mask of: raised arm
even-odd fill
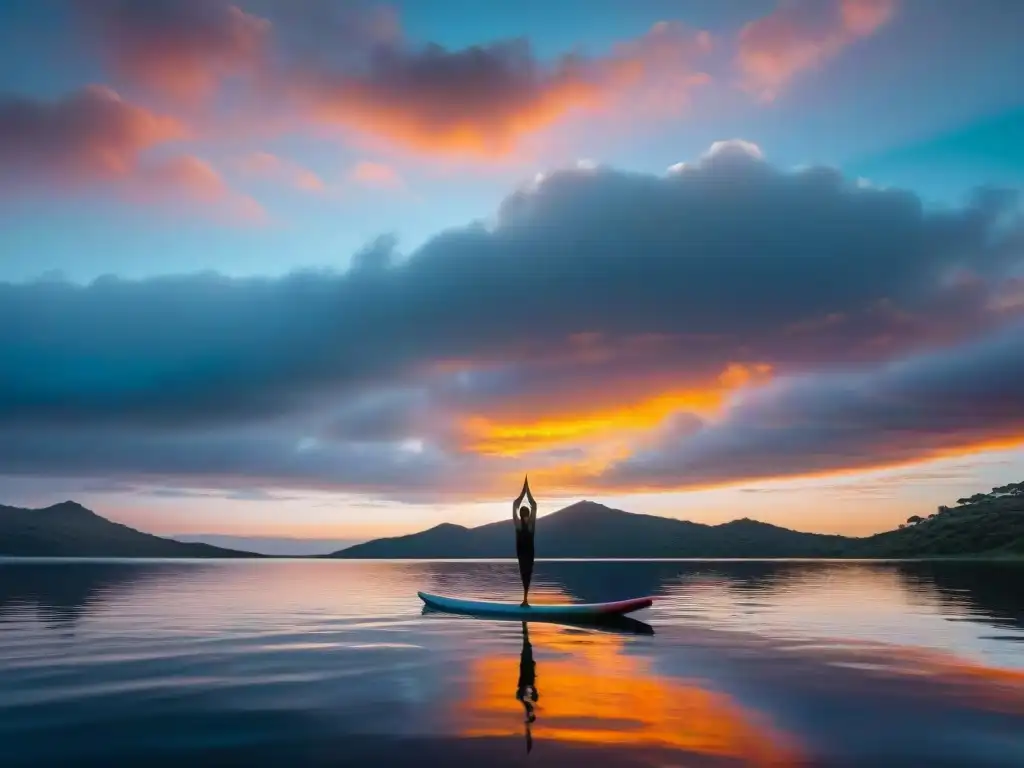
[[[528,518],[528,529],[532,532],[535,528],[538,506],[529,488],[528,482],[528,478],[525,478],[523,491],[530,507],[530,514]]]
[[[529,492],[525,480],[523,489],[517,498],[512,502],[512,510],[515,527],[518,532],[522,526],[522,522],[519,516],[519,509]]]

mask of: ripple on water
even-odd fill
[[[940,757],[962,765],[1024,764],[1024,591],[1007,589],[1007,580],[1024,572],[889,563],[538,563],[533,602],[598,601],[653,593],[656,605],[637,616],[655,626],[655,636],[635,636],[553,625],[494,622],[455,616],[423,615],[418,590],[488,599],[519,600],[515,563],[376,563],[293,561],[248,563],[67,563],[23,566],[0,563],[0,747],[7,763],[64,764],[87,753],[106,765],[160,751],[196,758],[206,749],[259,746],[246,762],[255,765],[291,743],[292,762],[314,743],[334,757],[371,734],[362,764],[372,764],[389,744],[419,744],[387,753],[389,766],[407,754],[412,764],[436,746],[476,745],[487,764],[499,765],[506,746],[518,756],[530,735],[534,762],[558,758],[608,763],[624,748],[658,750],[657,764],[791,764],[810,759],[884,765],[886,756],[932,765]],[[529,730],[516,691],[532,678],[539,693]]]

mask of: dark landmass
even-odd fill
[[[994,489],[991,493],[958,500],[957,507],[943,507],[927,518],[913,516],[899,529],[863,538],[804,533],[748,519],[713,526],[616,510],[591,501],[581,501],[538,520],[537,558],[845,558],[1012,557],[1024,555],[1024,482]],[[453,559],[514,557],[514,538],[510,533],[511,521],[501,521],[474,528],[443,524],[417,534],[369,541],[334,553],[330,557],[360,559]]]
[[[712,526],[656,516],[629,513],[589,501],[580,501],[539,520],[535,551],[538,558],[670,558],[689,557],[712,558],[832,557],[841,555],[849,543],[845,537],[798,532],[748,519]],[[371,541],[342,550],[330,556],[341,558],[450,559],[515,557],[515,545],[511,520],[503,520],[475,528],[443,524],[417,534]]]
[[[73,501],[65,502],[41,509],[26,509],[0,505],[0,556],[47,557],[116,557],[139,558],[223,558],[260,557],[255,554],[198,543],[184,543],[141,532],[124,525],[109,521]]]
[[[927,557],[1018,557],[1024,555],[1024,482],[994,488],[990,493],[959,499],[955,507],[941,506],[937,512],[925,518],[913,516],[896,530],[854,540],[846,556],[853,557],[916,558]]]
[[[1016,558],[1024,556],[1024,483],[1016,483],[957,501],[957,507],[943,507],[926,518],[914,515],[896,530],[862,538],[799,532],[746,518],[715,526],[655,516],[629,513],[589,501],[579,501],[538,521],[537,558],[597,558],[622,559],[689,558]],[[0,506],[0,556],[168,558],[216,558],[263,557],[253,552],[158,537],[109,521],[70,500],[41,510]],[[472,529],[446,523],[418,533],[357,544],[324,556],[345,559],[474,559],[511,558],[515,556],[511,520],[502,520]]]

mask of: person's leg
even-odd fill
[[[524,590],[524,598],[522,604],[524,607],[528,605],[528,593],[532,577],[532,573],[534,562],[534,555],[532,551],[525,553],[521,561],[521,574]]]

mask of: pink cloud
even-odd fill
[[[188,137],[188,129],[176,119],[155,113],[125,101],[111,89],[94,84],[55,102],[45,102],[24,98],[0,99],[0,183],[13,184],[56,180],[73,183],[122,177],[131,174],[138,162],[138,154],[152,147]]]
[[[674,109],[686,102],[688,93],[709,78],[695,67],[696,60],[710,49],[710,36],[675,22],[660,22],[638,38],[621,42],[604,56],[587,57],[570,52],[549,63],[537,58],[525,40],[506,40],[454,50],[432,43],[418,44],[405,37],[396,14],[369,6],[313,0],[299,4],[275,4],[274,23],[245,12],[226,0],[79,0],[80,13],[119,77],[162,93],[189,99],[207,97],[224,77],[249,74],[243,97],[279,106],[286,102],[308,122],[381,137],[421,153],[495,158],[508,155],[523,139],[581,111],[620,106],[624,97],[634,106]]]
[[[610,78],[611,89],[619,95],[617,106],[635,114],[636,106],[648,113],[674,113],[688,105],[693,90],[712,81],[710,75],[695,68],[695,62],[712,51],[714,44],[711,35],[706,31],[692,29],[675,21],[658,21],[641,37],[618,44],[608,64],[619,76]]]
[[[147,152],[190,137],[190,130],[180,121],[127,102],[114,91],[102,86],[89,86],[53,103],[15,97],[0,102],[0,191],[7,193],[72,191],[101,184],[130,199],[141,201],[190,201],[222,209],[251,220],[256,215],[258,204],[233,192],[209,163],[187,154],[155,159]]]
[[[257,151],[246,155],[239,164],[242,171],[251,176],[269,179],[285,183],[303,191],[314,193],[320,193],[325,191],[327,187],[321,177],[311,170],[291,161],[264,151]]]
[[[826,3],[818,0],[783,0],[774,13],[746,24],[740,33],[737,64],[742,75],[744,87],[766,101],[770,101],[800,72],[817,67],[859,39],[873,34],[894,15],[897,0],[830,0]]]
[[[193,100],[208,96],[224,77],[259,73],[247,95],[279,102],[289,98],[308,122],[376,135],[415,152],[495,158],[508,155],[522,140],[580,111],[623,106],[674,110],[685,104],[692,89],[707,82],[709,77],[695,68],[694,61],[710,49],[710,36],[674,22],[660,22],[636,39],[619,43],[608,55],[588,58],[569,53],[550,65],[538,60],[523,39],[452,50],[433,44],[415,45],[404,36],[396,14],[373,8],[311,0],[299,10],[281,6],[272,24],[224,0],[150,0],[144,3],[127,0],[79,0],[80,10],[118,76],[167,95]],[[306,173],[299,182],[305,189],[317,188],[316,178]]]
[[[139,83],[177,98],[195,100],[208,96],[222,78],[251,71],[261,63],[265,54],[264,46],[271,26],[268,21],[246,13],[236,6],[216,0],[81,0],[79,7],[89,26],[98,33],[105,54],[117,74],[129,82]]]
[[[401,177],[395,169],[388,165],[370,161],[361,161],[354,166],[349,173],[349,179],[359,184],[370,187],[395,189],[403,187],[404,183]]]
[[[142,165],[123,191],[135,200],[156,203],[183,203],[191,207],[198,204],[214,217],[235,223],[262,223],[266,218],[265,212],[257,201],[232,189],[217,170],[207,161],[193,155],[178,155],[163,161]]]
[[[678,24],[661,23],[639,38],[619,44],[608,56],[591,58],[567,54],[552,64],[544,64],[535,57],[526,40],[511,40],[454,51],[432,44],[418,48],[401,39],[370,48],[350,66],[332,69],[307,67],[288,78],[286,88],[314,121],[386,137],[396,144],[424,153],[493,158],[508,155],[524,137],[541,131],[574,114],[606,108],[627,97],[658,95],[662,101],[682,102],[693,87],[705,83],[709,78],[694,67],[695,60],[709,50],[712,42],[706,32],[695,31]]]

